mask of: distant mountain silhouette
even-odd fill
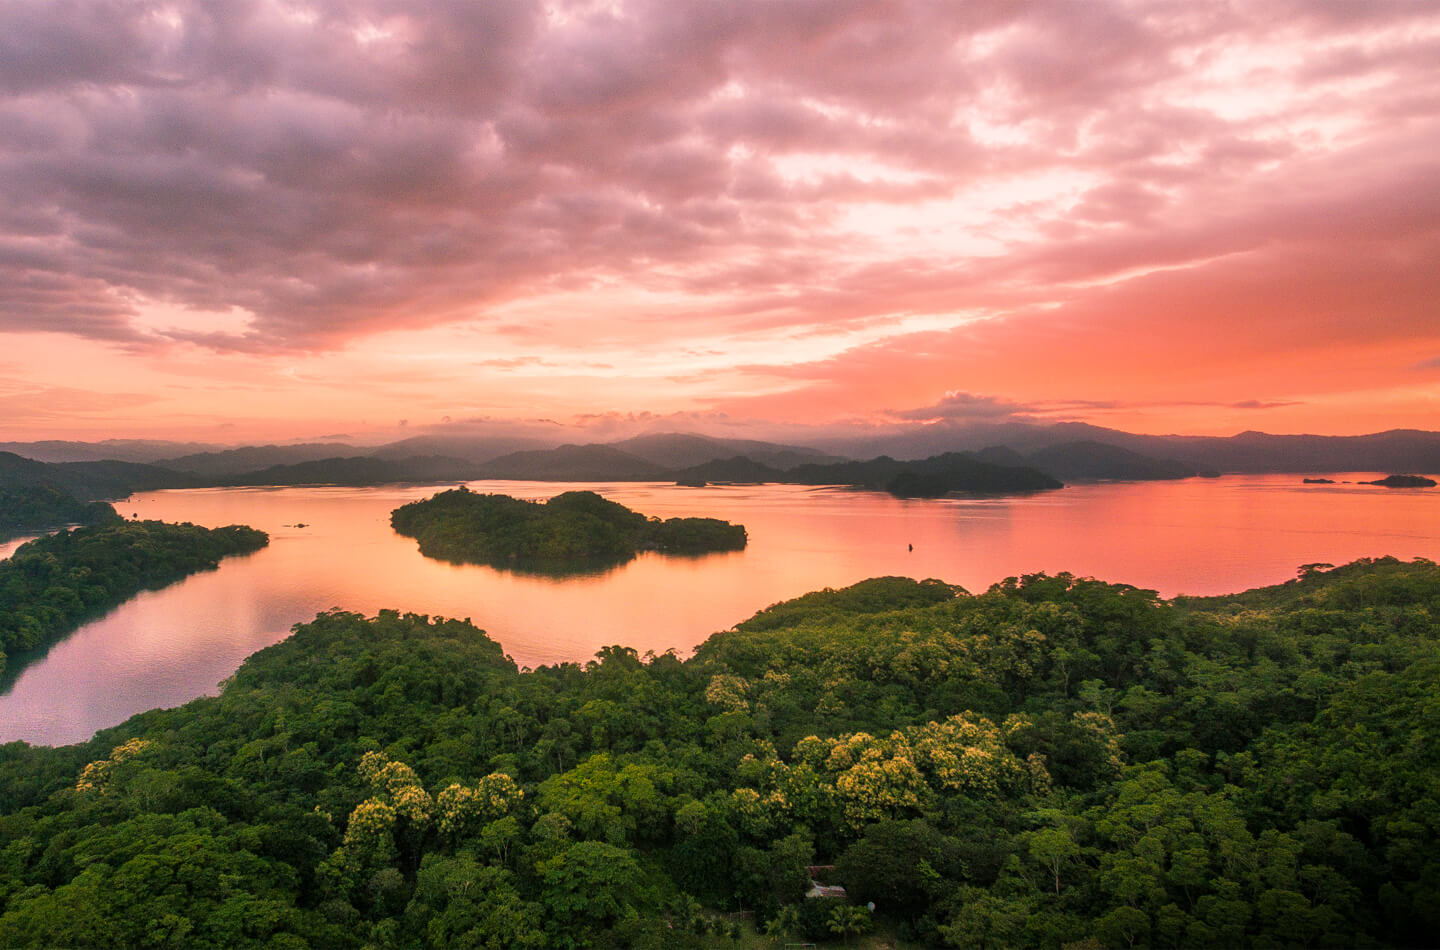
[[[1052,446],[1032,452],[1027,458],[1028,464],[1054,477],[1070,482],[1078,481],[1179,479],[1197,475],[1194,468],[1181,462],[1165,459],[1157,459],[1117,446],[1088,440]]]
[[[947,451],[978,451],[1001,445],[1025,455],[1053,446],[1078,442],[1093,442],[1113,446],[1153,458],[1177,461],[1194,469],[1236,473],[1374,471],[1440,472],[1440,432],[1402,429],[1357,436],[1279,435],[1250,431],[1227,437],[1134,434],[1083,423],[1069,422],[1045,425],[1017,423],[953,426],[938,424],[890,435],[825,440],[818,447],[848,455],[883,453],[903,458],[924,457]]]
[[[261,485],[335,485],[358,486],[394,483],[427,483],[464,480],[473,477],[477,466],[464,460],[433,456],[421,456],[396,460],[358,457],[330,458],[285,465],[276,465],[257,471],[215,478],[211,483],[230,486]]]
[[[1024,455],[1047,446],[1089,439],[1119,445],[1108,435],[1125,433],[1079,423],[1064,423],[1045,425],[1025,423],[972,424],[960,425],[938,423],[892,432],[828,438],[813,442],[818,448],[848,457],[871,457],[881,455],[907,459],[924,458],[949,452],[978,452],[1003,447]]]
[[[1024,466],[1030,463],[1027,457],[1015,450],[1006,446],[992,445],[973,453],[975,458],[992,464],[1014,466]]]
[[[1385,432],[1356,436],[1273,435],[1259,432],[1245,432],[1228,439],[1201,437],[1130,437],[1134,439],[1160,438],[1168,448],[1165,455],[1202,467],[1234,472],[1302,472],[1385,471],[1440,472],[1440,433],[1417,430],[1392,430]]]
[[[65,492],[83,500],[110,500],[120,498],[135,492],[169,488],[197,487],[205,484],[196,477],[149,465],[119,461],[99,461],[52,463],[39,462],[8,452],[0,452],[0,489],[27,486],[42,486]]]
[[[352,446],[339,443],[307,443],[295,445],[275,445],[247,446],[219,451],[204,452],[155,461],[155,465],[174,470],[212,477],[220,477],[254,472],[272,467],[353,456],[357,450]]]
[[[715,459],[674,472],[676,480],[691,482],[702,481],[712,483],[758,483],[784,481],[787,471],[754,460],[741,454],[727,459]]]
[[[667,469],[684,469],[715,461],[742,457],[773,468],[784,470],[809,462],[830,462],[843,460],[814,449],[754,440],[721,439],[688,433],[665,433],[640,436],[608,444],[613,447]]]
[[[0,442],[0,452],[9,452],[31,460],[50,463],[85,461],[127,461],[141,463],[152,463],[166,458],[192,453],[223,450],[225,446],[198,443],[187,443],[157,440],[139,440],[114,439],[97,442],[89,442],[62,440],[45,440],[29,442]]]
[[[575,445],[567,444],[553,449],[515,452],[479,465],[474,478],[552,481],[632,481],[669,480],[674,476],[670,470],[618,449],[602,444]]]
[[[119,440],[92,443],[57,441],[0,444],[18,449],[11,458],[62,465],[89,465],[93,468],[51,471],[39,482],[89,498],[116,498],[137,490],[216,484],[365,484],[493,478],[553,481],[672,481],[682,474],[707,481],[798,481],[806,483],[878,484],[867,475],[857,482],[837,469],[822,475],[812,467],[845,464],[844,459],[924,460],[962,452],[973,462],[1008,467],[1032,467],[1062,481],[1183,477],[1194,472],[1291,472],[1299,474],[1356,471],[1440,473],[1440,431],[1396,430],[1360,436],[1271,435],[1252,431],[1229,437],[1139,435],[1082,423],[962,425],[937,424],[887,435],[830,439],[811,447],[679,433],[651,434],[608,444],[554,446],[537,438],[422,435],[366,450],[335,442],[226,448],[175,442]],[[23,475],[13,466],[0,465],[0,487]],[[159,463],[159,467],[134,462],[138,456]],[[795,479],[775,474],[802,471]]]
[[[400,459],[421,456],[443,456],[478,463],[487,462],[515,452],[551,449],[561,440],[547,440],[525,437],[506,437],[463,435],[421,435],[383,445],[365,453],[377,458]]]

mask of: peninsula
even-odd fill
[[[240,524],[210,530],[193,524],[173,524],[156,521],[124,521],[117,518],[101,524],[58,532],[26,543],[0,565],[0,671],[4,671],[8,654],[37,650],[69,634],[91,616],[122,603],[143,590],[161,588],[199,571],[214,569],[223,557],[254,552],[268,545],[267,533]]]

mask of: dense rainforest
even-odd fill
[[[562,570],[572,566],[614,565],[633,558],[640,550],[655,550],[669,554],[694,554],[743,549],[748,541],[744,526],[709,518],[652,519],[590,491],[569,491],[539,503],[497,494],[479,494],[462,487],[393,510],[390,523],[399,534],[417,538],[423,555],[445,560],[544,570]]]
[[[223,556],[256,551],[269,543],[265,532],[240,525],[209,529],[190,524],[172,524],[155,521],[126,522],[118,519],[91,526],[62,531],[26,543],[0,564],[0,671],[4,670],[8,654],[33,650],[50,643],[98,612],[113,607],[141,591],[164,586],[200,570],[213,569]]]
[[[469,623],[387,611],[372,619],[335,609],[249,659],[216,697],[142,714],[78,747],[0,746],[0,946],[249,947],[661,947],[767,945],[802,939],[842,940],[876,927],[906,945],[966,947],[1423,946],[1440,930],[1440,741],[1440,567],[1384,558],[1341,566],[1307,565],[1292,583],[1227,597],[1162,601],[1153,592],[1064,575],[1012,577],[977,596],[938,582],[883,578],[778,604],[702,644],[690,659],[606,647],[590,662],[522,671]],[[821,878],[846,888],[845,897],[805,898],[815,865]]]
[[[84,525],[119,520],[119,515],[109,503],[83,501],[66,492],[45,485],[18,485],[10,488],[0,488],[0,539],[70,524]]]

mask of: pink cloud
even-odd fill
[[[0,332],[41,330],[124,348],[123,353],[178,347],[210,358],[302,357],[375,345],[381,334],[467,324],[508,349],[476,354],[483,368],[510,375],[600,346],[656,353],[721,349],[749,368],[711,375],[717,387],[744,377],[790,387],[757,399],[721,388],[696,398],[704,404],[630,406],[625,411],[771,406],[777,412],[881,413],[887,407],[939,406],[947,391],[980,392],[1000,405],[1095,401],[1282,409],[1329,385],[1334,392],[1380,386],[1378,369],[1345,369],[1341,347],[1435,352],[1433,271],[1440,250],[1440,16],[1431,5],[1410,2],[1121,3],[646,0],[612,5],[527,0],[320,3],[300,14],[249,0],[145,4],[21,0],[0,7]],[[1196,396],[1239,372],[1244,397]],[[1143,397],[1120,401],[1106,379],[1151,388]]]

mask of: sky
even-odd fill
[[[304,0],[11,0],[0,5],[0,440],[158,438],[224,443],[332,438],[374,442],[426,431],[560,432],[606,438],[667,429],[768,436],[988,422],[1077,420],[1140,432],[1226,435],[1245,430],[1352,434],[1400,427],[1440,429],[1440,6],[1428,0],[967,0],[649,0],[645,2]]]

